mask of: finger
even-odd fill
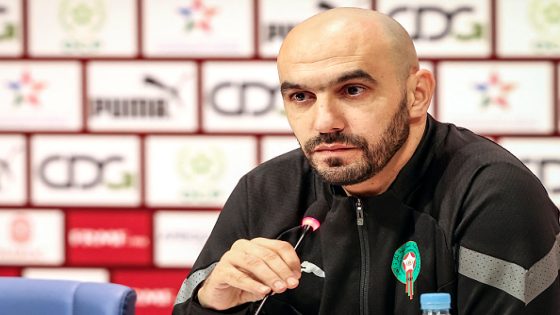
[[[199,303],[206,308],[212,308],[218,310],[224,310],[248,302],[263,299],[266,294],[270,292],[270,288],[262,284],[255,281],[247,275],[236,269],[232,266],[224,262],[220,262],[209,276],[204,282],[198,293]]]
[[[261,299],[267,294],[271,291],[270,287],[254,279],[246,273],[238,269],[231,265],[225,266],[219,272],[221,275],[218,276],[222,281],[226,283],[230,286],[236,288],[240,290],[248,293],[258,300],[260,296]]]
[[[245,272],[246,274],[250,275],[256,280],[270,287],[276,293],[282,293],[288,288],[295,288],[299,283],[297,278],[287,264],[283,260],[278,253],[264,246],[258,244],[252,241],[241,240],[235,242],[227,256],[225,256],[229,263]]]
[[[290,269],[296,278],[299,279],[301,275],[301,263],[299,258],[295,250],[291,244],[287,242],[278,240],[273,240],[262,238],[256,238],[251,241],[267,248],[277,253]]]
[[[295,287],[298,283],[296,277],[287,265],[278,254],[264,247],[256,246],[258,247],[253,246],[246,250],[242,263],[237,266],[246,270],[248,270],[247,273],[252,274],[256,279],[271,287],[277,294],[285,291],[285,289]]]

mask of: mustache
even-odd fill
[[[313,151],[318,146],[322,144],[341,143],[352,145],[361,149],[366,150],[368,147],[368,143],[363,137],[355,135],[349,134],[345,134],[341,132],[334,132],[330,133],[320,134],[314,137],[307,141],[304,145],[304,150],[308,153]]]

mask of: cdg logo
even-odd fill
[[[100,185],[105,185],[107,188],[115,190],[130,188],[134,186],[134,175],[130,172],[123,171],[119,181],[109,182],[105,180],[109,166],[122,164],[124,159],[120,156],[113,155],[103,159],[99,159],[85,155],[71,155],[67,156],[57,155],[51,155],[43,160],[40,164],[38,170],[40,179],[49,187],[59,189],[69,189],[73,188],[82,189],[90,189]]]
[[[395,19],[401,21],[408,18],[413,21],[413,29],[408,29],[409,33],[413,40],[424,40],[435,41],[451,35],[460,40],[471,40],[483,38],[483,28],[482,24],[477,22],[473,23],[471,31],[462,33],[455,33],[453,25],[458,16],[472,14],[476,9],[471,6],[461,6],[454,9],[447,10],[443,8],[434,6],[419,6],[414,8],[405,6],[398,6],[391,10],[388,14]],[[437,28],[432,27],[429,31],[422,27],[427,25],[441,25]]]
[[[560,185],[556,187],[551,187],[551,183],[549,181],[549,176],[553,169],[556,168],[556,172],[560,174],[560,159],[556,158],[544,158],[540,159],[534,158],[526,158],[521,160],[528,167],[534,170],[537,176],[542,182],[550,193],[560,193]]]
[[[244,115],[261,116],[275,110],[276,106],[279,89],[277,85],[272,86],[262,82],[250,81],[242,82],[223,82],[216,84],[208,94],[208,102],[212,109],[220,114],[228,116],[239,116]],[[224,100],[229,100],[226,104]],[[278,110],[279,114],[283,111]]]

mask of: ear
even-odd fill
[[[429,70],[421,69],[410,75],[407,81],[408,101],[409,114],[411,119],[422,118],[427,114],[435,88],[435,80],[433,75]]]

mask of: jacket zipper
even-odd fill
[[[360,313],[365,315],[369,314],[368,305],[368,290],[369,268],[369,244],[368,240],[366,227],[364,224],[364,215],[361,200],[357,198],[356,203],[357,225],[359,238],[361,251],[361,258],[360,281]]]

